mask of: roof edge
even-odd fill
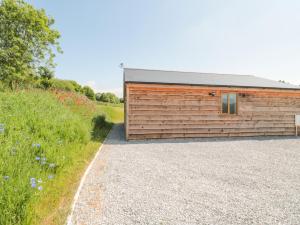
[[[250,74],[238,74],[222,73],[205,72],[189,71],[173,70],[154,69],[135,68],[124,67],[123,69],[125,73],[125,70],[134,70],[151,71],[168,72],[175,72],[186,73],[201,74],[205,74],[222,75],[228,75],[245,76],[250,76],[257,77],[256,75]],[[268,78],[264,78],[262,79],[266,79]]]
[[[148,82],[130,81],[126,81],[123,83],[143,84],[151,84],[168,85],[178,85],[193,86],[210,87],[225,87],[242,88],[240,89],[245,88],[262,89],[267,89],[284,90],[291,90],[300,91],[300,87],[298,88],[288,88],[272,87],[268,87],[250,86],[246,86],[228,85],[218,85],[200,84],[196,84],[178,83],[170,83],[152,82]]]

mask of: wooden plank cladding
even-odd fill
[[[199,86],[168,84],[134,83],[125,83],[126,125],[126,139],[131,140],[161,138],[184,138],[207,137],[262,136],[295,135],[295,114],[300,114],[300,90],[296,90],[268,88],[250,88]],[[222,94],[236,94],[236,114],[222,114]]]

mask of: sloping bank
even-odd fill
[[[98,105],[83,96],[68,92],[23,91],[15,92],[0,93],[0,220],[0,224],[64,224],[80,179],[84,171],[96,152],[112,126],[111,118],[122,118],[122,108],[109,106]]]

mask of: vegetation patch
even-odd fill
[[[113,122],[107,120],[105,115],[111,112],[95,105],[85,97],[72,93],[52,93],[40,91],[1,92],[0,99],[0,143],[1,147],[0,156],[0,224],[55,224],[59,224],[58,220],[64,221],[68,211],[74,193],[81,175],[90,160],[107,134]]]
[[[111,104],[107,105],[97,104],[95,92],[90,87],[82,86],[75,81],[54,78],[55,59],[55,53],[62,53],[59,43],[60,33],[53,28],[54,19],[46,14],[45,9],[37,9],[23,0],[0,0],[0,158],[0,225],[43,224],[64,224],[75,192],[80,179],[86,167],[108,133],[114,122],[122,122],[123,116],[122,105]],[[101,101],[116,103],[121,102],[116,96],[109,93],[101,95]]]

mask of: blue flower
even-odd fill
[[[35,144],[32,144],[32,147],[35,148],[36,147],[37,148],[41,148],[41,144],[37,144],[39,143]]]
[[[37,157],[35,158],[38,162],[41,158],[37,156]]]
[[[30,178],[30,183],[33,184],[31,183],[36,183],[36,178]]]
[[[40,185],[38,188],[39,191],[42,191],[43,189],[42,185],[41,187]]]
[[[4,124],[0,124],[0,134],[3,134],[5,130],[5,125]]]
[[[4,181],[5,180],[8,180],[9,178],[9,176],[3,176]]]
[[[37,184],[36,186],[36,178],[30,178],[30,183],[32,188],[36,188]]]
[[[48,176],[48,179],[53,179],[54,178],[54,174],[53,176],[52,174]]]

